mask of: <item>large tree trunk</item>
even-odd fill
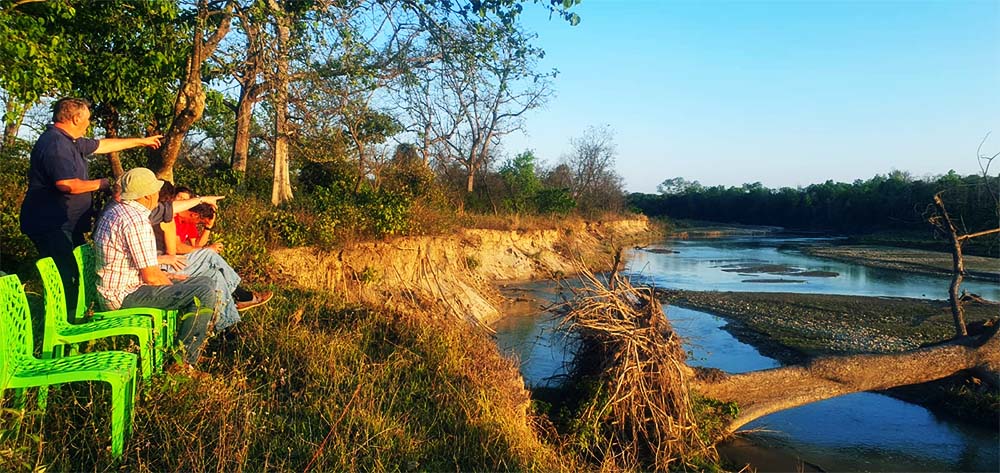
[[[236,117],[236,126],[231,161],[231,165],[232,169],[241,173],[246,171],[250,137],[250,128],[252,121],[252,112],[255,101],[250,95],[250,89],[254,86],[242,85],[235,113]]]
[[[274,171],[272,185],[272,204],[276,206],[288,201],[293,197],[290,183],[289,168],[289,132],[288,119],[289,67],[288,50],[290,39],[290,19],[275,1],[270,2],[277,32],[277,41],[278,55],[276,59],[277,66],[274,95],[275,121],[275,134],[273,151],[274,155]]]
[[[239,98],[235,110],[236,126],[231,159],[231,166],[233,170],[243,173],[246,171],[250,139],[250,131],[253,120],[253,106],[258,102],[263,91],[263,85],[257,82],[262,72],[262,53],[260,45],[264,37],[259,24],[252,18],[241,11],[241,19],[248,44],[248,50],[245,64],[240,69],[236,77],[241,86]]]
[[[732,431],[757,418],[782,410],[850,393],[874,390],[882,390],[894,387],[922,383],[944,378],[963,370],[974,370],[995,385],[999,380],[996,375],[1000,370],[1000,340],[997,336],[997,326],[984,335],[958,339],[943,345],[894,354],[841,356],[820,358],[807,364],[726,376],[714,379],[708,377],[692,381],[692,388],[702,394],[719,400],[738,403],[739,413],[727,428]]]
[[[204,111],[206,98],[202,82],[201,68],[206,60],[214,51],[223,37],[227,34],[231,25],[231,13],[233,5],[228,1],[220,24],[207,39],[204,33],[209,18],[213,13],[209,8],[207,0],[199,0],[198,4],[197,23],[194,30],[192,51],[187,60],[185,75],[182,80],[173,109],[173,118],[168,130],[164,134],[161,148],[150,156],[150,168],[155,169],[158,177],[173,182],[172,170],[180,151],[186,134],[195,122],[200,119]]]

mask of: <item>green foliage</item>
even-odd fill
[[[565,215],[572,211],[576,206],[576,201],[572,198],[569,190],[564,188],[551,188],[540,190],[535,196],[538,213],[543,214],[558,214]]]
[[[274,211],[272,217],[270,224],[271,228],[278,234],[283,243],[287,246],[292,247],[301,246],[307,243],[308,229],[306,225],[299,221],[295,214],[288,212]]]
[[[31,2],[15,7],[6,2],[0,8],[0,65],[0,88],[10,94],[9,99],[24,106],[31,105],[53,90],[65,90],[69,83],[61,72],[71,64],[72,49],[61,34],[63,26],[76,15],[77,9],[68,0],[57,0],[45,2]]]
[[[0,270],[10,273],[16,273],[26,276],[33,271],[34,259],[38,256],[33,244],[20,230],[20,206],[27,188],[28,150],[25,142],[18,142],[15,146],[3,148],[0,152],[0,160],[3,164],[0,168]]]
[[[474,271],[476,269],[480,266],[480,262],[475,256],[469,255],[465,257],[466,266],[467,268]]]
[[[529,150],[517,155],[513,159],[506,162],[501,166],[499,173],[504,183],[509,196],[503,201],[508,210],[518,213],[532,212],[536,210],[536,197],[541,188],[541,183],[535,172],[535,163],[536,159],[533,152]]]
[[[434,172],[417,156],[412,151],[401,145],[387,167],[382,173],[382,178],[380,188],[413,199],[424,196],[429,196],[440,191],[436,185]]]
[[[705,442],[714,444],[717,440],[728,434],[727,426],[730,421],[736,418],[739,412],[737,404],[733,402],[725,402],[700,396],[695,393],[692,397],[692,410],[695,416],[695,422],[699,427],[699,434]]]
[[[365,285],[377,284],[380,280],[381,276],[378,269],[374,267],[370,266],[365,266],[362,271],[358,272],[355,276],[358,281]]]
[[[379,238],[404,233],[409,225],[409,211],[412,200],[405,195],[384,189],[376,190],[364,185],[357,193],[349,191],[345,182],[329,186],[315,188],[311,194],[301,197],[301,201],[309,201],[309,207],[317,216],[317,223],[314,227],[315,239],[321,243],[332,244],[339,238],[365,236]]]

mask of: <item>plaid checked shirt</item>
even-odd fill
[[[146,267],[158,267],[155,239],[152,227],[148,219],[150,211],[136,201],[124,201],[111,207],[100,220],[93,236],[95,243],[97,271],[97,289],[104,300],[107,308],[113,310],[120,308],[124,298],[143,285],[139,270]]]

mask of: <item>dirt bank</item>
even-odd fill
[[[905,248],[874,246],[810,246],[801,248],[805,254],[874,267],[929,274],[950,275],[953,263],[951,253]],[[969,278],[988,280],[1000,280],[1000,259],[977,256],[965,256],[964,261]]]
[[[645,217],[614,221],[569,223],[554,229],[515,231],[467,229],[452,235],[424,237],[405,237],[379,242],[366,242],[331,251],[308,248],[283,249],[274,252],[273,256],[280,275],[292,283],[311,289],[340,292],[349,300],[388,306],[398,310],[426,310],[433,307],[451,315],[479,324],[489,324],[503,316],[500,307],[502,299],[493,285],[498,282],[520,281],[556,277],[573,272],[574,265],[580,262],[594,269],[610,263],[609,255],[615,246],[629,245],[653,237]]]

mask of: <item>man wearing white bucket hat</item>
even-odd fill
[[[99,221],[94,236],[97,262],[98,290],[108,308],[153,307],[178,310],[182,314],[194,313],[181,322],[178,337],[186,345],[185,368],[192,368],[197,362],[204,343],[220,310],[225,303],[211,278],[167,274],[161,270],[157,260],[156,241],[148,218],[150,210],[156,206],[162,182],[148,169],[135,167],[121,176],[121,203],[111,207]]]

